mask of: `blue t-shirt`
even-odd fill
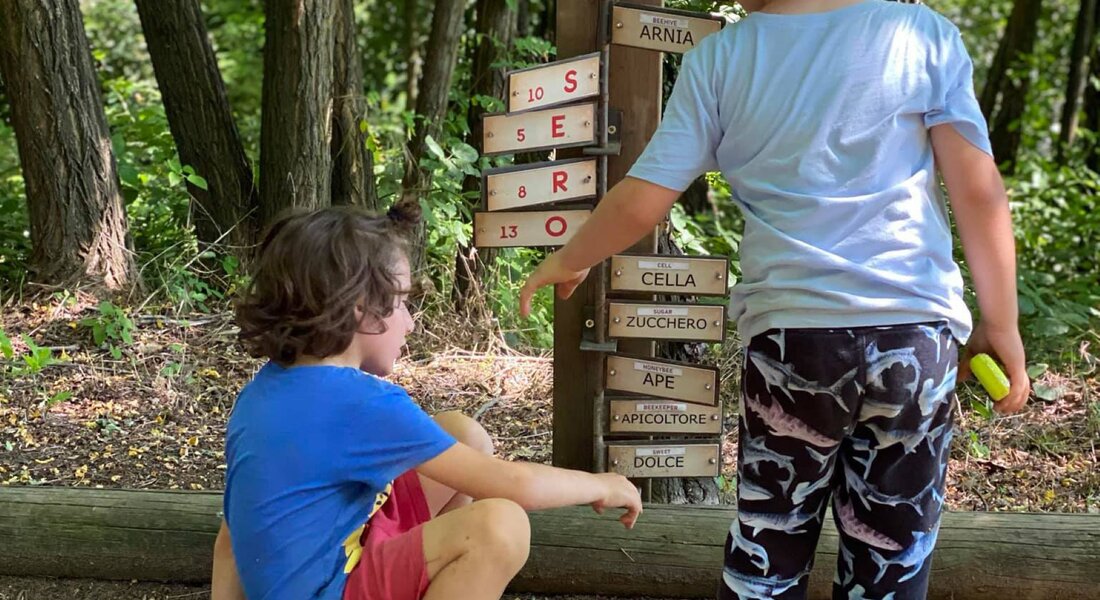
[[[349,367],[312,366],[285,368],[273,362],[264,366],[239,394],[228,424],[226,454],[228,467],[224,507],[237,566],[247,597],[251,600],[341,599],[346,577],[359,558],[358,534],[375,510],[385,502],[393,479],[450,448],[456,441],[418,407],[401,387]]]
[[[736,319],[744,342],[770,328],[852,327],[946,320],[957,339],[967,340],[972,320],[963,299],[963,279],[952,255],[952,234],[937,180],[928,128],[948,122],[975,147],[991,154],[987,128],[973,90],[971,61],[955,25],[925,6],[878,0],[866,0],[826,13],[789,15],[754,13],[708,37],[686,55],[659,128],[628,175],[680,191],[705,171],[720,170],[731,185],[733,200],[744,213],[745,227],[741,248],[742,280],[731,290],[730,317]]]

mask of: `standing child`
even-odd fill
[[[236,312],[242,339],[253,354],[270,359],[239,394],[227,429],[227,482],[224,500],[225,519],[215,546],[213,598],[286,599],[410,600],[497,599],[528,557],[529,527],[525,510],[589,503],[597,510],[625,507],[621,522],[631,528],[642,510],[638,490],[623,476],[580,472],[492,458],[492,441],[477,422],[454,412],[428,417],[399,386],[379,378],[390,373],[414,324],[405,301],[410,283],[409,266],[397,232],[405,216],[377,217],[352,209],[333,208],[288,216],[275,223],[263,241],[250,289]]]
[[[537,268],[521,293],[521,311],[528,312],[531,294],[541,286],[557,283],[559,296],[569,296],[593,265],[628,247],[661,222],[682,190],[705,171],[721,170],[746,221],[740,256],[743,278],[732,290],[730,309],[745,343],[738,462],[739,515],[728,538],[720,598],[802,598],[829,498],[841,537],[833,598],[920,599],[926,596],[930,560],[942,512],[959,344],[969,339],[969,352],[991,352],[1006,365],[1013,389],[996,407],[1005,414],[1020,409],[1030,393],[1018,328],[1014,244],[1006,193],[990,151],[986,124],[973,94],[971,62],[956,27],[925,6],[877,0],[742,0],[744,7],[758,11],[704,40],[686,56],[660,126],[627,178],[614,187],[571,241]],[[936,176],[937,167],[946,185],[981,309],[982,321],[974,330],[963,296],[963,279],[953,257],[951,228]]]

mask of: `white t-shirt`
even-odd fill
[[[878,0],[867,0],[825,13],[790,15],[754,13],[706,39],[686,54],[660,127],[628,175],[681,191],[703,172],[720,170],[731,186],[733,198],[745,215],[745,230],[740,250],[743,278],[731,291],[730,318],[736,319],[744,342],[771,328],[833,328],[947,321],[958,340],[966,341],[973,325],[963,298],[963,279],[952,255],[952,234],[935,172],[928,128],[948,122],[976,147],[991,154],[987,128],[973,90],[971,61],[955,25],[925,6]]]

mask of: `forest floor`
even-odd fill
[[[229,313],[166,316],[151,313],[132,315],[132,342],[115,339],[115,352],[95,343],[87,318],[111,325],[91,301],[71,298],[7,304],[0,315],[0,327],[10,341],[11,357],[0,354],[0,484],[150,489],[220,490],[224,483],[224,430],[236,393],[262,362],[243,353],[236,344],[236,331]],[[949,510],[1100,512],[1100,370],[1087,342],[1083,342],[1068,365],[1047,369],[1034,380],[1051,400],[1032,399],[1025,411],[1010,417],[986,418],[970,406],[976,390],[963,385],[948,478]],[[498,453],[506,458],[550,462],[552,435],[552,359],[549,354],[531,355],[513,351],[487,329],[454,318],[429,324],[414,336],[393,377],[430,413],[457,409],[477,418],[496,439]],[[48,581],[0,578],[0,600],[23,598],[181,598],[203,596],[203,589],[140,583],[111,584],[101,593],[93,590],[99,582],[73,582],[72,594],[51,595]],[[726,402],[722,469],[725,480],[732,483],[736,448],[736,402]],[[713,357],[722,369],[723,398],[736,397],[738,356],[733,341]]]

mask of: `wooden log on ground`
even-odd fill
[[[209,580],[212,544],[219,524],[220,497],[219,493],[0,487],[0,574],[12,575],[190,582]],[[696,506],[649,506],[634,531],[625,531],[612,515],[598,516],[585,507],[540,512],[532,515],[532,550],[529,562],[510,588],[516,591],[712,599],[719,580],[723,541],[736,512],[729,508]],[[1072,514],[968,513],[946,514],[934,561],[930,598],[960,600],[1100,599],[1100,515]],[[836,533],[828,519],[811,584],[811,599],[828,599],[836,555]]]

